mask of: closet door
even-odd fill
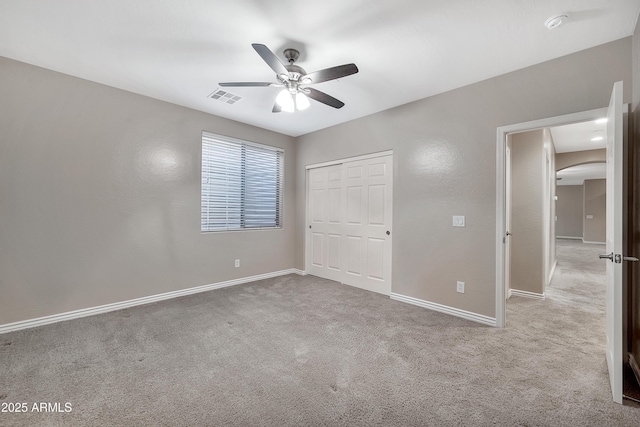
[[[342,247],[343,213],[343,192],[344,186],[342,164],[315,169],[311,169],[309,173],[309,186],[308,195],[310,216],[309,220],[310,258],[309,274],[342,282],[344,272]]]
[[[345,225],[343,230],[345,247],[345,274],[342,283],[389,295],[391,291],[391,271],[392,179],[392,156],[383,157],[345,163],[343,166],[345,171],[345,203],[346,210]]]
[[[308,206],[308,224],[307,237],[309,256],[308,273],[314,275],[372,291],[389,295],[391,291],[392,205],[392,195],[393,159],[391,155],[360,160],[345,161],[341,164],[313,169],[309,169],[307,194]]]

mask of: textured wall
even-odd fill
[[[511,279],[510,288],[540,294],[544,293],[545,261],[545,217],[544,190],[544,180],[545,176],[543,167],[545,162],[544,130],[538,130],[511,135],[511,162],[512,167],[511,178],[512,187],[511,246]]]
[[[298,138],[297,180],[304,183],[304,165],[390,149],[394,150],[394,191],[393,292],[489,316],[495,316],[496,127],[607,106],[614,81],[625,81],[625,102],[631,99],[631,37],[620,40],[547,62],[303,136]],[[296,268],[304,268],[305,207],[303,186],[299,185],[297,191]],[[466,228],[451,228],[451,215],[466,215]],[[456,293],[456,280],[466,281],[466,294]]]
[[[583,231],[583,241],[590,242],[604,243],[606,240],[606,179],[597,179],[595,180],[585,180],[584,185],[584,208]],[[589,218],[590,215],[594,218]]]
[[[557,216],[556,233],[558,237],[570,237],[583,238],[583,194],[584,190],[582,185],[559,185],[557,188]]]
[[[571,166],[590,163],[606,162],[606,149],[598,149],[596,150],[589,150],[573,152],[560,153],[556,154],[556,170],[558,171]]]
[[[0,324],[100,305],[253,275],[292,268],[294,257],[294,177],[295,145],[292,138],[11,60],[0,59]],[[202,129],[285,148],[284,229],[276,230],[201,234],[200,229],[200,158]],[[234,258],[241,258],[241,268],[233,268]]]

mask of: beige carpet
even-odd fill
[[[640,426],[640,409],[634,404],[618,405],[611,402],[604,353],[603,264],[594,259],[601,247],[561,241],[558,247],[559,265],[546,301],[513,297],[508,301],[507,329],[495,329],[391,300],[383,296],[309,276],[285,276],[59,324],[0,335],[0,404],[27,403],[28,413],[0,413],[0,426],[64,425],[269,426],[377,425],[382,426],[488,426]],[[72,412],[32,413],[33,402],[70,404]]]

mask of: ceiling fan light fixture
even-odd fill
[[[304,93],[300,92],[298,92],[295,96],[295,100],[296,106],[298,110],[303,110],[307,109],[310,105],[310,103],[307,97]]]
[[[276,103],[281,107],[282,111],[287,112],[294,112],[294,101],[292,95],[288,89],[283,89],[276,98]]]

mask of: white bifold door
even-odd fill
[[[307,270],[310,274],[387,295],[391,294],[392,199],[393,159],[392,154],[344,162],[340,164],[309,169],[307,177]]]

